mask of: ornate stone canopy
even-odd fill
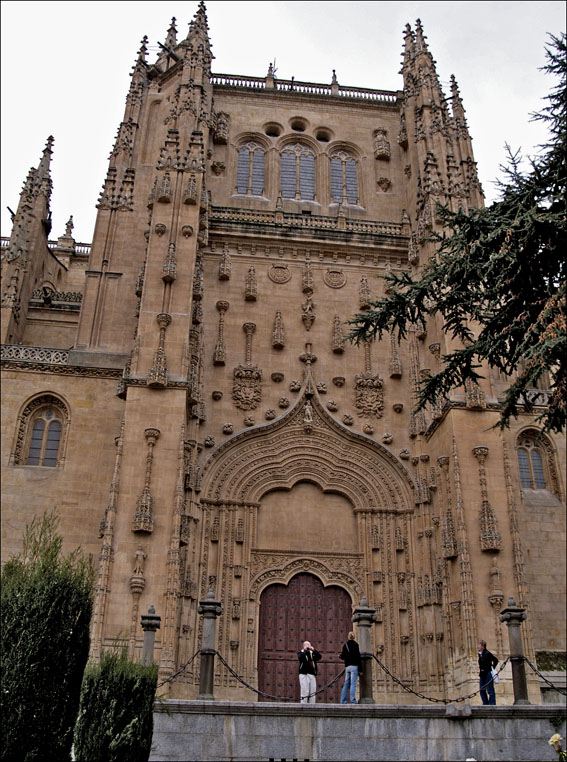
[[[343,495],[352,503],[355,512],[363,511],[403,513],[413,510],[413,479],[401,461],[389,450],[369,437],[352,431],[331,416],[321,402],[309,371],[296,401],[283,415],[271,422],[251,428],[235,435],[213,450],[203,470],[201,496],[208,501],[248,503],[259,502],[263,494],[274,489],[290,489],[299,481],[312,480],[325,492],[335,492]]]

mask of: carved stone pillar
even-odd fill
[[[160,628],[161,617],[155,614],[155,609],[153,605],[151,605],[148,610],[148,614],[141,616],[141,625],[144,632],[144,638],[142,659],[142,663],[146,665],[151,665],[153,661],[154,648],[155,642],[155,631]]]
[[[151,494],[150,488],[153,460],[153,449],[160,435],[160,430],[156,428],[151,427],[144,430],[144,434],[148,444],[148,450],[146,459],[145,482],[143,490],[138,500],[132,526],[132,532],[149,533],[153,532],[153,498]]]
[[[160,330],[158,348],[154,356],[152,367],[150,369],[147,378],[147,386],[154,388],[163,388],[167,386],[168,379],[167,362],[164,348],[165,340],[165,333],[167,328],[171,322],[172,318],[168,313],[161,313],[157,315],[157,320]]]
[[[226,358],[226,348],[224,340],[224,316],[229,308],[229,301],[221,300],[216,302],[216,307],[219,312],[219,318],[217,342],[215,348],[213,356],[213,361],[214,365],[224,365]]]
[[[479,478],[481,490],[482,502],[479,519],[480,527],[480,540],[481,550],[490,552],[501,550],[501,536],[498,527],[496,516],[489,502],[488,497],[485,464],[486,457],[488,456],[488,448],[483,446],[478,446],[473,449],[473,453],[478,462],[479,468]]]
[[[367,599],[363,596],[361,600],[360,606],[356,608],[352,618],[353,623],[358,623],[358,638],[362,661],[362,671],[360,681],[360,704],[373,704],[372,665],[371,640],[370,629],[377,620],[376,610],[369,607]]]
[[[222,606],[220,602],[214,600],[214,593],[210,589],[206,595],[206,599],[199,602],[198,613],[203,615],[203,630],[201,648],[200,679],[198,700],[214,700],[213,690],[214,680],[214,660],[216,625],[216,619],[222,614]]]
[[[526,619],[525,609],[517,607],[514,598],[510,597],[508,600],[508,607],[502,610],[500,614],[500,622],[506,622],[509,634],[510,658],[512,666],[512,673],[515,704],[523,705],[530,704],[527,687],[522,640],[520,627],[522,622]]]

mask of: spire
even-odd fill
[[[175,25],[176,19],[175,17],[172,17],[171,23],[167,33],[167,36],[165,41],[164,46],[172,50],[176,47],[177,43],[177,30]]]
[[[453,116],[457,116],[457,111],[459,116],[464,116],[464,110],[457,82],[455,76],[451,73],[450,79],[450,83],[452,102],[452,106]]]
[[[160,51],[156,64],[158,68],[162,66],[169,70],[170,62],[175,63],[180,60],[179,56],[175,53],[175,49],[177,46],[177,39],[176,18],[172,17],[165,41],[162,45],[158,40],[158,44]]]
[[[125,119],[132,118],[137,122],[138,113],[144,89],[147,85],[148,77],[148,65],[146,60],[148,37],[144,36],[141,41],[136,60],[131,72],[131,81],[129,91],[126,97],[126,106]]]
[[[141,45],[139,50],[138,55],[137,61],[141,62],[146,63],[147,46],[148,38],[145,34],[141,41]]]
[[[200,0],[197,11],[193,19],[190,23],[186,40],[193,48],[197,52],[201,47],[203,55],[210,61],[212,57],[211,47],[208,32],[208,24],[204,0]]]
[[[460,102],[460,95],[459,91],[458,84],[454,75],[452,73],[450,76],[450,81],[451,93],[454,101],[458,99]]]
[[[141,41],[134,66],[131,73],[132,81],[130,91],[137,86],[142,79],[147,79],[147,71],[148,65],[146,59],[148,38],[145,34]]]
[[[403,67],[407,66],[410,62],[413,56],[414,52],[414,47],[415,37],[413,32],[409,23],[407,23],[405,27],[404,40]]]
[[[415,47],[416,53],[424,52],[428,52],[428,48],[426,43],[426,39],[427,39],[423,33],[423,29],[422,24],[420,19],[416,19],[416,24]]]
[[[49,136],[40,161],[37,172],[37,179],[40,183],[44,180],[50,178],[50,164],[54,140],[53,136]]]

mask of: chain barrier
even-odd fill
[[[555,690],[562,695],[567,695],[567,690],[555,685],[546,678],[525,656],[523,660],[527,663],[534,673],[538,675],[544,682]]]
[[[407,692],[411,693],[416,696],[425,700],[436,703],[448,704],[461,702],[474,697],[479,694],[481,689],[467,695],[457,698],[436,698],[427,696],[412,689],[404,685],[401,680],[394,676],[385,665],[383,665],[376,655],[372,655],[380,667],[390,678]],[[496,673],[497,676],[504,668],[508,662],[510,657],[507,657],[501,664]],[[482,691],[483,689],[484,691],[489,684],[494,682],[495,675],[483,685]]]
[[[156,689],[161,687],[167,683],[172,681],[182,673],[193,661],[201,652],[200,648],[199,650],[195,652],[185,664],[181,667],[173,674],[165,679],[156,686]]]
[[[439,698],[427,696],[408,687],[385,666],[375,654],[371,656],[386,674],[405,691],[429,702],[445,704],[458,703],[472,698],[480,693],[480,689],[467,695],[456,698]],[[245,687],[263,698],[278,701],[290,701],[297,702],[297,697],[284,697],[271,695],[256,688],[245,681],[226,661],[218,651],[214,649],[213,653],[218,656],[219,660],[232,676]],[[194,660],[202,651],[198,650],[192,655],[188,661],[173,674],[158,684],[157,689],[165,684],[172,681],[181,674]],[[553,684],[524,656],[523,661],[546,683],[562,695],[567,695],[567,691]],[[305,698],[309,698],[318,695],[334,685],[345,673],[345,668],[327,684],[313,693],[308,694]],[[509,656],[499,665],[496,675],[500,674],[510,660]],[[483,690],[494,681],[494,676],[484,684]]]
[[[249,684],[233,670],[218,651],[215,651],[221,662],[233,676],[247,688],[251,690],[260,696],[278,701],[290,701],[297,702],[298,700],[297,696],[291,697],[279,697],[268,694],[255,688]],[[307,695],[303,698],[309,698],[321,693],[329,688],[345,673],[344,667],[339,674],[332,680],[328,684],[314,692]]]

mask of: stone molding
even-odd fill
[[[275,225],[280,231],[283,227],[304,230],[313,230],[313,229],[351,233],[378,235],[400,238],[407,242],[407,226],[402,223],[384,222],[352,218],[347,218],[344,222],[346,228],[339,227],[338,218],[320,215],[303,215],[299,213],[264,210],[244,209],[229,207],[211,206],[209,220],[212,228],[219,227],[224,223],[244,223],[257,225]]]
[[[344,588],[355,602],[364,595],[364,589],[358,581],[364,578],[363,562],[362,554],[339,554],[335,555],[309,554],[294,552],[286,553],[263,551],[251,551],[251,575],[249,591],[249,599],[258,600],[263,589],[269,585],[276,583],[288,585],[292,577],[301,572],[306,572],[317,575],[325,587],[331,585],[338,585]]]

